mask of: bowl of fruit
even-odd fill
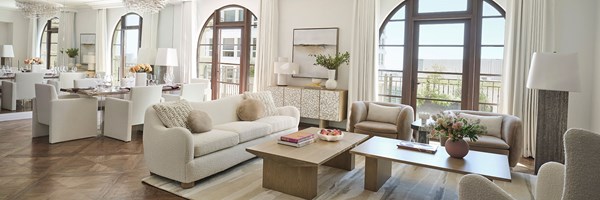
[[[320,129],[318,136],[321,140],[330,141],[337,141],[342,139],[343,137],[343,133],[341,130],[337,129],[322,129],[321,131]]]

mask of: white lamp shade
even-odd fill
[[[178,61],[177,50],[173,48],[159,48],[156,55],[156,60],[154,64],[158,66],[178,66]]]
[[[577,55],[573,53],[569,54],[563,53],[547,53],[535,52],[532,59],[527,84],[527,88],[536,89],[558,91],[579,92],[581,88],[579,69],[577,61]]]
[[[138,58],[137,63],[141,64],[145,64],[154,65],[154,64],[156,60],[156,49],[152,48],[140,48],[138,51]]]
[[[276,74],[298,74],[299,72],[299,64],[295,63],[287,62],[280,64],[280,62],[276,62],[276,67],[274,70]]]
[[[0,49],[0,57],[10,57],[10,58],[14,57],[14,55],[13,46],[11,45],[2,45]]]
[[[95,55],[83,55],[83,62],[86,63],[95,63]]]

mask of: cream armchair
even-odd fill
[[[180,95],[170,94],[162,94],[166,101],[175,101],[179,100],[184,99],[188,101],[204,101],[205,97],[205,91],[208,87],[208,84],[202,83],[192,83],[188,84],[184,84],[181,89],[181,93]]]
[[[155,104],[159,103],[164,99],[161,97],[162,91],[162,86],[143,86],[139,87],[135,87],[131,88],[130,97],[129,99],[120,99],[108,97],[105,101],[105,110],[104,135],[113,138],[127,142],[131,141],[132,126],[139,125],[144,123],[144,116],[147,108]]]
[[[2,108],[9,110],[16,110],[16,104],[17,100],[29,100],[35,98],[34,85],[43,83],[44,79],[44,73],[15,73],[15,82],[3,81],[2,86]]]
[[[357,101],[352,104],[351,113],[348,122],[348,126],[347,128],[349,132],[363,133],[372,136],[378,136],[406,140],[411,140],[412,134],[411,124],[414,120],[414,113],[413,108],[407,105],[390,103],[380,102],[375,102]],[[390,111],[386,111],[383,113],[371,113],[369,116],[369,108],[372,104],[388,107],[395,107],[399,108],[396,116],[388,117]],[[373,120],[376,119],[381,119],[384,118],[388,120]]]
[[[76,95],[58,96],[53,85],[45,84],[35,84],[35,92],[36,98],[34,99],[32,117],[32,137],[49,136],[49,142],[54,143],[90,137],[95,137],[97,134],[97,100],[94,98],[80,98]]]
[[[580,129],[571,129],[566,132],[564,136],[565,156],[566,160],[564,165],[554,162],[550,162],[542,165],[539,171],[535,193],[535,199],[551,200],[557,199],[573,200],[586,199],[600,199],[600,180],[600,160],[596,158],[600,151],[600,134]],[[464,176],[459,182],[459,200],[473,200],[486,199],[505,200],[514,199],[512,196],[490,181],[482,176],[473,174]]]

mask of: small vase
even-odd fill
[[[448,139],[445,143],[445,149],[448,154],[449,155],[454,158],[457,158],[461,159],[465,157],[468,154],[469,150],[469,146],[467,142],[465,140],[461,139],[460,139],[456,141],[452,141],[449,137]]]
[[[147,73],[143,72],[144,73],[135,73],[135,86],[146,86],[147,82]]]
[[[337,81],[335,79],[336,74],[336,70],[328,70],[328,79],[325,83],[326,88],[329,89],[336,89],[337,85]]]

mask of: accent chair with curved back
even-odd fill
[[[352,104],[351,113],[348,122],[348,131],[351,132],[366,134],[372,136],[378,136],[406,140],[411,140],[412,134],[411,124],[414,120],[414,112],[411,106],[400,104],[380,102],[357,101]]]
[[[2,86],[2,108],[9,110],[16,110],[17,106],[16,105],[17,100],[29,100],[35,98],[35,84],[42,84],[44,81],[44,73],[15,73],[15,82],[3,81]]]

